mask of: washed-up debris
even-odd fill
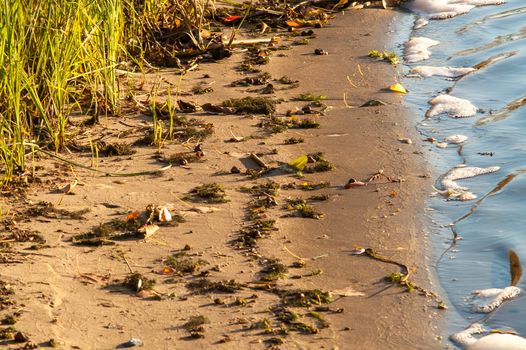
[[[446,142],[452,144],[460,144],[466,141],[467,141],[468,137],[464,135],[451,135],[445,138],[444,137],[444,142]]]
[[[170,273],[181,275],[185,275],[192,274],[199,271],[201,267],[208,264],[206,260],[194,258],[188,255],[188,253],[184,251],[180,251],[165,259],[163,262],[166,266],[170,268]]]
[[[205,329],[204,329],[203,325],[211,323],[210,322],[210,321],[207,317],[200,315],[196,315],[198,316],[193,316],[185,323],[180,327],[184,329],[190,334],[190,338],[196,339],[204,337],[204,333]]]
[[[262,281],[268,281],[266,282],[274,281],[280,279],[286,278],[286,273],[287,275],[288,270],[287,266],[281,263],[279,259],[268,259],[264,261],[264,267],[260,272]]]
[[[364,107],[381,106],[385,106],[386,104],[386,103],[380,100],[375,99],[371,99],[373,100],[370,100],[361,105],[360,107]]]
[[[314,51],[314,54],[317,55],[328,55],[328,52],[322,49],[318,48],[317,47]]]
[[[241,99],[230,99],[223,102],[223,107],[230,107],[235,109],[236,114],[250,113],[257,114],[264,114],[269,115],[275,112],[275,106],[277,102],[272,100],[268,98],[258,97],[245,97]]]
[[[215,183],[210,183],[198,186],[191,190],[185,199],[198,202],[215,203],[225,203],[230,200],[226,197],[226,193],[222,185]]]
[[[123,142],[117,142],[113,143],[101,141],[96,144],[96,149],[98,156],[107,157],[117,156],[132,155],[136,153],[136,150],[133,149],[130,144]]]
[[[398,57],[395,52],[390,52],[386,51],[382,52],[375,50],[371,50],[373,51],[369,51],[368,56],[374,58],[378,58],[388,62],[394,65],[399,64],[400,61]]]
[[[408,93],[408,91],[403,85],[399,83],[392,84],[394,85],[389,86],[389,90],[395,92],[404,94]]]
[[[351,188],[356,187],[366,186],[367,184],[367,183],[360,181],[357,180],[353,178],[350,178],[346,184],[345,184],[344,188],[347,189]]]
[[[153,205],[148,205],[144,212],[135,211],[127,215],[126,219],[114,219],[94,227],[91,232],[77,235],[72,238],[72,242],[77,245],[88,245],[92,246],[111,245],[115,244],[114,240],[133,239],[144,239],[148,238],[157,232],[160,227],[154,223],[164,224],[174,223],[174,219],[166,207],[160,207]],[[176,216],[177,222],[184,222],[183,218]]]
[[[177,102],[180,112],[185,113],[193,113],[201,110],[201,108],[197,103],[188,101],[180,100],[177,101]]]
[[[286,209],[289,211],[294,211],[296,212],[292,215],[307,218],[311,218],[319,220],[323,219],[326,215],[315,210],[313,206],[309,205],[306,200],[299,198],[294,199],[288,199],[287,202]]]
[[[263,73],[253,77],[246,77],[242,79],[234,81],[231,85],[234,86],[245,86],[260,85],[266,85],[271,78],[271,75],[268,73]]]
[[[411,144],[413,143],[411,139],[409,138],[399,138],[398,141],[399,141],[406,144]]]
[[[306,307],[313,305],[329,304],[333,302],[329,292],[317,289],[309,290],[305,290],[299,289],[297,290],[285,290],[277,291],[277,294],[280,295],[282,303],[287,306]]]
[[[189,282],[186,286],[196,294],[221,293],[233,294],[242,288],[243,286],[234,280],[213,281],[203,278],[196,281]]]
[[[85,219],[84,215],[90,212],[90,209],[86,208],[75,211],[72,211],[60,208],[56,208],[51,202],[39,201],[39,202],[30,206],[25,212],[24,216],[27,217],[32,218],[40,216],[51,219],[73,219],[78,220]]]
[[[304,139],[300,137],[290,137],[292,138],[285,139],[284,142],[285,145],[289,145],[303,143],[304,141]]]
[[[326,100],[326,96],[322,95],[315,95],[311,93],[303,93],[305,94],[300,94],[299,96],[295,98],[295,100],[300,101],[309,101],[319,103],[322,101]]]
[[[127,341],[118,345],[117,348],[129,348],[139,346],[143,346],[143,341],[137,338],[132,338]]]
[[[131,273],[124,279],[123,285],[135,292],[139,292],[143,290],[152,290],[156,283],[155,279],[149,279],[139,273],[135,272],[136,273]]]
[[[202,161],[204,156],[204,152],[201,149],[187,152],[181,152],[166,156],[167,155],[159,155],[159,159],[166,163],[173,165],[188,165],[186,164]]]

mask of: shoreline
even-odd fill
[[[355,245],[372,249],[383,257],[418,269],[410,275],[417,285],[428,288],[431,277],[426,271],[421,237],[423,219],[413,222],[423,212],[426,188],[429,184],[422,158],[412,153],[421,149],[416,131],[410,122],[400,96],[381,90],[394,83],[395,67],[366,57],[369,50],[385,48],[386,22],[392,22],[396,14],[392,11],[366,9],[339,15],[308,44],[284,51],[285,57],[274,56],[262,69],[276,79],[284,75],[300,81],[300,88],[277,91],[276,96],[287,101],[277,106],[280,113],[306,103],[291,100],[300,93],[327,95],[326,104],[334,108],[319,119],[321,129],[295,129],[263,139],[246,137],[253,134],[257,118],[229,115],[197,115],[215,125],[215,135],[203,142],[206,161],[171,169],[162,177],[140,177],[121,180],[93,175],[80,169],[72,170],[54,161],[46,162],[58,170],[46,170],[49,183],[42,185],[46,190],[75,178],[82,182],[73,195],[66,196],[47,191],[32,194],[30,206],[42,199],[72,211],[88,207],[92,210],[83,221],[28,218],[25,227],[41,232],[50,246],[23,264],[8,264],[1,276],[16,288],[15,298],[23,307],[16,326],[39,344],[55,338],[63,347],[89,349],[113,348],[131,338],[140,338],[146,348],[233,348],[266,348],[271,338],[282,339],[284,348],[293,349],[358,347],[362,349],[439,349],[436,332],[437,304],[416,293],[406,293],[403,287],[382,282],[384,277],[400,270],[398,266],[351,253]],[[282,205],[288,197],[311,195],[297,188],[280,191],[278,208],[270,208],[265,217],[276,219],[279,232],[259,241],[256,249],[232,250],[232,242],[246,223],[245,216],[252,199],[238,188],[274,180],[280,184],[329,181],[332,186],[311,194],[328,194],[330,200],[314,204],[315,208],[326,215],[324,221],[283,216]],[[330,325],[301,309],[295,309],[307,325],[316,325],[317,333],[307,335],[293,332],[282,338],[255,326],[273,315],[268,312],[280,299],[278,294],[257,291],[252,282],[268,259],[277,258],[286,265],[292,265],[299,258],[307,264],[301,269],[288,268],[288,276],[301,276],[273,281],[275,288],[307,290],[347,291],[348,297],[335,296],[324,318]],[[171,203],[174,211],[186,216],[186,222],[174,227],[162,227],[152,240],[121,241],[117,245],[94,248],[72,246],[69,240],[72,235],[84,232],[125,210],[140,210],[152,203]],[[250,180],[242,175],[227,174],[232,166],[242,167],[247,152],[260,152],[265,163],[275,164],[321,150],[336,167],[335,171],[307,175],[303,180],[286,175]],[[183,81],[167,73],[160,74],[168,83],[186,92],[203,81],[203,74],[210,74],[216,91],[195,98],[201,103],[222,101],[228,98],[247,96],[245,88],[227,87],[229,83],[242,77],[233,69],[242,59],[240,53],[226,61],[201,66],[199,71],[189,72]],[[186,193],[202,182],[219,181],[226,189],[230,203],[206,205],[219,211],[206,213],[187,210],[188,203],[181,203]],[[195,295],[187,292],[186,282],[198,280],[200,272],[207,272],[215,280],[236,280],[244,286],[237,294]],[[161,260],[188,245],[191,258],[206,261],[200,271],[189,275],[163,275]],[[139,150],[134,157],[98,159],[99,167],[131,172],[158,166],[152,158],[153,148]],[[156,289],[162,296],[162,300],[123,291],[120,283],[130,271],[135,271],[158,280]],[[378,182],[363,188],[342,189],[349,178],[364,179],[381,170],[390,178],[404,180],[397,183]],[[206,315],[204,338],[190,340],[184,325],[196,314]],[[373,98],[387,102],[385,107],[347,108],[342,97],[345,91],[348,105],[359,106]],[[127,131],[112,119],[99,129],[102,135]],[[166,154],[189,150],[179,145],[168,145],[162,150]],[[139,118],[128,116],[122,121],[139,128],[145,125]],[[304,138],[304,143],[284,146],[284,140],[293,136]],[[228,138],[246,136],[243,142],[225,142]],[[318,46],[329,53],[321,56],[312,54]],[[414,144],[401,143],[398,138],[411,138]],[[110,208],[102,203],[115,203],[122,209]],[[145,92],[156,84],[145,82]],[[350,77],[356,87],[350,85],[345,76]]]

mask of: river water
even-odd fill
[[[450,144],[445,148],[437,147],[437,143],[427,143],[424,151],[437,176],[462,163],[472,167],[500,166],[500,170],[494,173],[457,181],[479,198],[465,201],[452,200],[440,195],[429,198],[429,209],[431,221],[430,233],[433,256],[431,260],[449,308],[445,313],[447,321],[446,335],[461,331],[475,321],[482,321],[486,328],[513,330],[526,337],[526,292],[507,302],[490,314],[474,312],[470,295],[475,290],[490,288],[503,288],[510,285],[508,251],[512,248],[526,265],[526,174],[522,175],[521,170],[526,168],[526,106],[526,97],[526,67],[526,3],[522,0],[508,0],[505,4],[477,7],[467,13],[445,20],[430,20],[426,26],[415,30],[407,30],[404,40],[413,37],[423,37],[439,41],[438,45],[429,48],[431,58],[418,62],[404,64],[403,71],[406,75],[401,81],[410,92],[406,96],[406,101],[417,114],[417,127],[423,139],[431,137],[440,142],[447,136],[459,134],[469,137],[461,146]],[[431,107],[428,101],[434,97],[447,92],[456,97],[467,100],[477,107],[476,115],[470,117],[453,118],[444,113],[426,119],[426,111]],[[426,78],[411,76],[411,69],[421,65],[441,67],[479,67],[481,68],[459,79],[434,76]],[[401,15],[403,27],[412,28],[414,21],[420,17],[431,17],[436,10],[432,8],[449,2],[442,0],[426,1],[417,0],[420,15],[413,12]],[[526,277],[517,284],[526,289]],[[505,179],[511,180],[500,188],[496,186]],[[402,45],[397,51],[402,57],[405,49]],[[461,239],[453,240],[454,231]]]

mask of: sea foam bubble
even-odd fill
[[[455,118],[459,118],[470,117],[477,113],[477,107],[472,104],[469,100],[459,98],[446,94],[442,94],[430,100],[429,102],[432,106],[426,113],[426,117],[431,117],[446,113],[451,117]]]
[[[406,44],[404,54],[404,58],[407,63],[413,63],[428,59],[431,55],[429,48],[437,45],[441,42],[428,38],[424,37],[412,37]]]
[[[427,78],[433,76],[439,76],[451,78],[457,78],[472,72],[477,69],[470,67],[445,67],[423,66],[418,66],[411,69],[410,72],[412,74],[416,74],[423,77]]]
[[[475,7],[477,6],[498,5],[506,2],[502,0],[415,0],[407,6],[414,12],[424,14],[431,19],[446,19],[467,13]]]

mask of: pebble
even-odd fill
[[[123,343],[116,347],[119,348],[129,348],[137,346],[142,346],[143,344],[143,343],[140,339],[136,338],[132,338],[126,342]]]
[[[411,139],[409,138],[399,138],[398,141],[399,141],[406,144],[411,144],[413,143]]]

